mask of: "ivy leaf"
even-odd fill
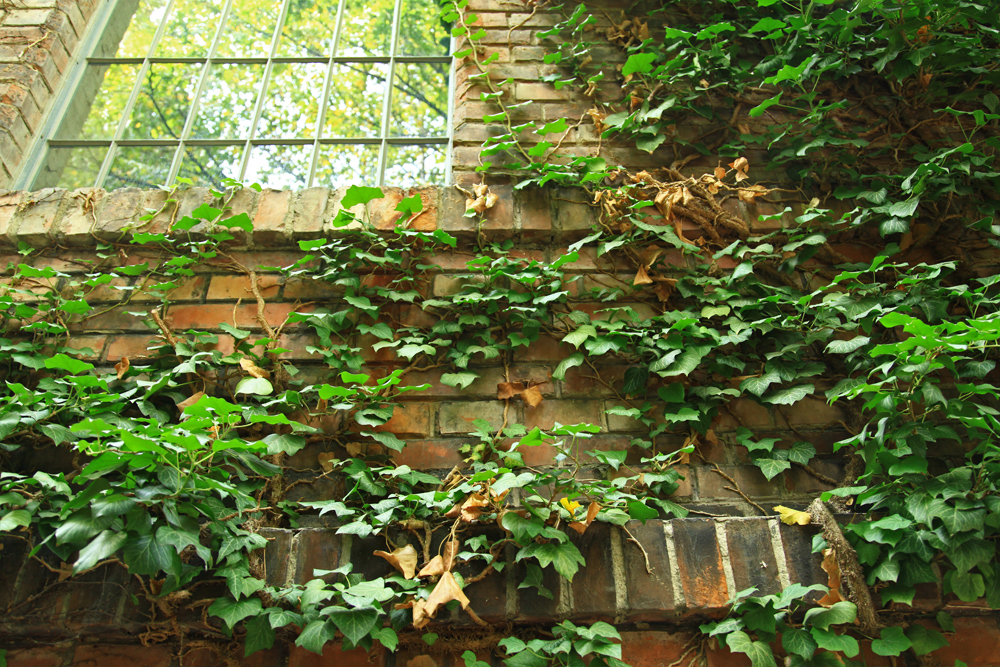
[[[441,383],[447,386],[465,389],[479,377],[476,373],[470,372],[463,372],[459,373],[447,373],[442,375],[440,379]]]
[[[650,136],[644,135],[640,135],[640,138],[637,138],[635,144],[638,149],[645,151],[651,154],[665,141],[667,137],[665,134],[660,133]]]
[[[965,602],[972,602],[978,599],[984,595],[986,591],[986,587],[982,575],[970,572],[960,573],[956,571],[949,571],[946,576],[946,583],[950,585],[951,591],[961,600]]]
[[[167,545],[162,544],[155,540],[153,534],[149,533],[135,537],[130,537],[124,548],[123,557],[131,573],[151,575],[156,574],[161,571],[170,571],[173,567],[174,561],[177,557],[176,551]]]
[[[826,348],[826,352],[836,354],[846,354],[854,351],[862,347],[870,342],[870,338],[865,336],[857,336],[848,340],[834,340],[829,343]]]
[[[778,93],[777,95],[764,101],[757,106],[750,109],[748,113],[750,117],[757,117],[763,114],[770,107],[780,103],[781,97],[783,93]]]
[[[790,461],[785,460],[765,458],[758,458],[753,461],[759,468],[767,479],[769,481],[785,470],[789,469],[791,465]]]
[[[517,562],[527,557],[535,557],[543,568],[552,564],[558,573],[571,582],[580,565],[585,565],[585,561],[579,550],[572,542],[567,541],[558,544],[552,542],[543,544],[533,543],[521,549],[516,558]]]
[[[813,384],[806,384],[775,391],[764,397],[762,400],[767,403],[782,405],[792,405],[813,392],[815,388]]]
[[[305,447],[306,441],[304,437],[294,435],[273,433],[263,438],[262,442],[267,445],[267,454],[272,455],[280,453],[284,453],[290,456],[293,455]]]
[[[652,63],[656,58],[656,53],[638,53],[630,55],[622,69],[622,75],[627,76],[636,72],[645,73],[652,71],[653,67]]]
[[[782,645],[786,652],[796,654],[807,660],[811,658],[818,646],[816,642],[810,634],[803,629],[788,628],[782,634]]]
[[[578,349],[584,343],[589,339],[597,336],[596,328],[592,325],[582,325],[573,332],[565,336],[562,340],[573,345]]]
[[[239,394],[252,394],[264,396],[269,395],[273,392],[273,386],[270,381],[265,378],[247,377],[241,380],[236,386],[234,393]]]
[[[903,629],[899,627],[889,627],[881,630],[880,639],[873,641],[871,647],[874,653],[881,656],[897,656],[912,646],[912,642],[904,633]]]
[[[552,378],[559,380],[564,380],[566,371],[573,367],[579,366],[584,363],[584,358],[583,354],[578,352],[568,356],[560,362],[552,373]]]
[[[247,213],[243,212],[234,216],[221,220],[217,223],[221,226],[228,228],[239,228],[246,232],[251,232],[253,228],[253,224],[252,221]]]
[[[843,652],[847,657],[851,658],[858,654],[860,650],[859,644],[855,638],[845,634],[837,634],[829,630],[825,630],[815,627],[811,629],[811,634],[818,646],[827,650],[834,651]]]
[[[341,206],[345,209],[349,209],[359,204],[367,204],[371,201],[383,197],[383,193],[380,188],[374,187],[352,185],[347,190],[341,202]]]
[[[245,636],[245,657],[259,650],[266,650],[272,648],[275,638],[275,633],[270,624],[268,617],[264,615],[260,615],[245,624],[246,633]]]
[[[649,370],[648,366],[635,366],[627,368],[624,375],[623,393],[626,395],[644,393],[648,379],[649,374]]]
[[[64,370],[73,375],[78,375],[87,371],[95,369],[94,365],[68,356],[65,354],[56,354],[45,360],[45,367],[51,369]]]
[[[387,431],[383,432],[376,432],[364,431],[360,434],[374,439],[389,449],[396,451],[402,451],[406,444],[406,442],[397,437],[392,433]]]
[[[327,620],[314,620],[308,624],[299,636],[295,639],[295,645],[312,652],[322,655],[325,643],[335,637],[335,629]]]
[[[260,612],[262,608],[261,599],[254,597],[237,601],[227,598],[218,598],[208,609],[208,614],[219,617],[226,623],[229,628],[233,628],[238,623],[249,616],[254,615]]]
[[[366,606],[353,609],[338,607],[328,608],[328,617],[352,644],[357,645],[374,627],[380,614],[375,608]]]
[[[792,448],[788,452],[788,459],[793,462],[805,465],[816,455],[816,449],[812,444],[800,441],[794,444]]]
[[[836,625],[853,622],[856,617],[857,609],[854,603],[847,601],[839,601],[829,608],[814,608],[807,611],[804,619],[804,623],[825,630],[832,624]]]
[[[745,653],[748,657],[754,667],[777,667],[775,661],[772,650],[769,645],[761,641],[752,641],[749,635],[742,631],[737,631],[730,634],[726,637],[726,644],[731,651],[736,652]]]
[[[30,525],[31,515],[27,510],[13,510],[0,518],[0,532],[8,532],[13,530],[19,526],[26,526]]]
[[[767,390],[772,383],[780,381],[780,378],[776,372],[770,372],[758,377],[749,377],[743,380],[740,385],[741,390],[750,392],[755,395],[760,396]]]
[[[127,539],[127,533],[105,530],[99,534],[85,547],[81,549],[77,560],[73,566],[74,574],[89,570],[101,560],[111,556],[124,546]]]
[[[936,630],[930,629],[918,624],[914,624],[907,629],[905,634],[912,644],[912,648],[915,654],[919,656],[925,655],[941,648],[949,646],[949,642],[941,633]]]
[[[644,524],[646,520],[655,519],[659,516],[659,512],[655,509],[646,506],[643,502],[636,500],[629,500],[627,504],[629,516],[634,519],[642,521]]]
[[[535,132],[540,135],[565,132],[568,128],[568,124],[565,118],[558,119],[559,120],[547,123]]]

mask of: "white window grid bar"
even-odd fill
[[[144,58],[87,57],[98,43],[115,4],[114,0],[109,0],[102,15],[97,17],[86,40],[81,41],[81,52],[58,100],[58,112],[52,113],[32,151],[34,169],[24,169],[17,180],[19,187],[27,187],[37,173],[47,144],[53,147],[108,147],[97,178],[97,185],[104,185],[119,147],[136,146],[176,146],[167,181],[173,183],[178,174],[186,146],[243,146],[238,179],[244,179],[253,147],[263,145],[313,145],[313,152],[306,182],[307,187],[313,186],[320,145],[379,145],[376,185],[384,185],[388,147],[394,145],[447,145],[445,170],[446,180],[450,178],[451,166],[452,122],[454,99],[452,56],[397,56],[403,0],[396,0],[394,5],[389,52],[388,56],[338,56],[346,0],[339,0],[335,31],[327,58],[295,57],[277,57],[276,53],[289,7],[289,0],[284,0],[272,36],[268,57],[240,58],[216,57],[219,42],[232,8],[233,0],[226,0],[207,55],[203,57],[154,57],[173,10],[174,0],[169,0]],[[136,81],[111,140],[48,140],[58,128],[75,91],[76,86],[88,64],[141,64]],[[220,64],[264,64],[265,68],[258,93],[250,132],[246,140],[230,139],[217,140],[191,139],[190,135],[212,66]],[[255,136],[263,110],[273,65],[282,63],[324,63],[327,67],[313,138],[289,139],[260,139]],[[319,138],[328,108],[333,66],[340,63],[389,63],[381,113],[379,137],[361,138]],[[123,137],[144,81],[153,64],[186,64],[201,64],[199,78],[179,140],[128,140]],[[443,63],[449,65],[447,79],[448,93],[446,135],[441,137],[389,137],[389,130],[396,63]]]

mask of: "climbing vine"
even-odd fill
[[[173,192],[135,228],[98,247],[100,259],[82,279],[43,262],[26,246],[0,301],[4,387],[0,394],[0,530],[60,559],[59,580],[101,567],[124,567],[138,579],[154,613],[147,641],[176,636],[176,611],[204,582],[226,583],[205,612],[216,620],[213,638],[239,636],[247,654],[271,646],[280,632],[317,653],[328,643],[392,649],[450,608],[485,626],[463,589],[516,563],[526,563],[522,586],[547,597],[545,568],[570,581],[586,563],[567,531],[688,514],[670,498],[682,477],[676,465],[701,458],[705,446],[733,446],[770,481],[795,467],[831,487],[806,508],[775,508],[786,523],[821,526],[813,547],[823,555],[830,586],[792,586],[778,595],[738,594],[728,618],[701,626],[706,638],[748,655],[756,667],[776,664],[776,651],[792,665],[846,664],[867,638],[876,654],[922,656],[945,645],[950,615],[899,615],[920,584],[941,581],[946,594],[1000,608],[995,542],[1000,523],[996,353],[999,334],[997,277],[975,263],[999,245],[997,219],[1000,24],[990,8],[956,0],[917,2],[663,2],[620,17],[583,5],[563,7],[565,20],[542,34],[552,48],[545,61],[561,69],[547,80],[595,99],[585,118],[517,125],[508,82],[494,79],[466,0],[443,9],[494,112],[482,120],[503,127],[482,149],[482,182],[467,191],[467,215],[481,226],[497,202],[491,179],[513,176],[521,187],[553,184],[583,188],[600,214],[598,226],[556,258],[523,260],[512,244],[477,234],[455,288],[445,295],[431,291],[433,253],[458,250],[460,241],[445,231],[420,231],[420,195],[402,199],[393,229],[375,229],[367,214],[380,189],[349,187],[327,238],[300,242],[301,259],[278,269],[285,280],[316,279],[338,292],[331,304],[298,308],[276,327],[268,318],[258,268],[241,265],[231,246],[253,223],[229,208],[239,183],[184,216]],[[443,384],[464,390],[488,367],[503,368],[501,427],[477,419],[461,465],[442,478],[393,462],[407,442],[382,429],[408,395],[428,388],[412,379],[433,369]],[[555,380],[578,368],[617,395],[609,414],[635,423],[631,451],[587,447],[599,427],[586,423],[531,430],[511,418],[512,400],[535,406],[545,399],[535,384],[510,375],[514,356],[546,337],[575,348],[551,372]],[[347,564],[289,588],[266,584],[261,571],[262,526],[294,526],[307,511],[335,517],[340,535],[383,536],[392,575],[370,580]],[[527,630],[494,641],[509,666],[622,665],[618,631],[610,624],[575,625],[566,621],[545,632]],[[243,275],[251,286],[255,327],[230,322],[177,332],[167,323],[171,297],[201,263]],[[146,356],[103,369],[79,358],[71,336],[100,314],[87,298],[113,284],[159,337]],[[832,450],[848,462],[844,480],[833,480],[816,468],[817,446],[797,431],[788,409],[818,399],[848,406],[843,437]],[[664,160],[662,168],[633,172],[600,156],[563,156],[561,143],[587,120],[607,143],[627,142]],[[785,417],[794,443],[738,428],[727,443],[713,426],[737,397],[754,401]],[[332,499],[295,502],[287,498],[293,484],[286,459],[313,444],[323,445],[320,476],[343,489]],[[295,324],[316,334],[312,352],[327,368],[320,379],[283,358],[282,334]],[[566,270],[592,249],[608,282],[593,287]],[[561,466],[526,466],[525,452],[550,446]],[[389,371],[368,365],[363,337],[395,363]],[[621,51],[620,70],[589,53],[610,43]],[[599,100],[602,82],[622,83],[623,100]],[[603,377],[600,366],[612,359],[628,367],[622,378]],[[38,463],[53,452],[69,452],[64,471]],[[750,512],[770,513],[741,492]],[[468,650],[466,667],[484,664]]]

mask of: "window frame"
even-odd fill
[[[152,57],[162,37],[174,6],[179,0],[167,0],[164,13],[145,56],[141,58],[91,57],[101,42],[110,21],[121,0],[104,0],[94,12],[63,79],[12,183],[13,190],[25,190],[32,187],[45,165],[48,148],[97,146],[108,147],[96,181],[103,188],[120,146],[176,146],[165,185],[174,186],[186,148],[193,146],[242,146],[239,171],[233,178],[244,181],[253,146],[312,145],[313,149],[304,188],[314,187],[321,146],[340,145],[379,145],[375,183],[364,183],[380,187],[396,185],[384,182],[390,146],[440,145],[445,151],[443,185],[452,184],[452,172],[456,68],[454,59],[455,39],[450,37],[448,56],[398,56],[400,26],[403,16],[403,0],[394,0],[389,53],[383,56],[337,56],[347,0],[338,0],[336,26],[326,58],[276,57],[290,3],[283,0],[266,57],[218,57],[216,53],[235,0],[226,0],[208,52],[204,57]],[[55,140],[89,65],[113,64],[140,64],[136,80],[142,81],[154,63],[200,63],[197,83],[179,140],[129,140],[122,137],[139,94],[140,86],[135,84],[111,140]],[[257,136],[274,65],[285,63],[319,63],[326,67],[313,138],[269,139]],[[251,129],[246,139],[191,139],[191,133],[213,67],[225,64],[262,65],[264,69],[254,106]],[[345,63],[385,63],[388,74],[381,109],[379,135],[371,137],[320,138],[329,105],[333,75],[336,65]],[[390,124],[396,64],[444,63],[447,67],[447,113],[445,133],[439,137],[392,137]]]

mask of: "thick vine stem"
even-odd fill
[[[834,551],[843,581],[846,583],[848,597],[857,605],[857,616],[861,631],[868,636],[877,637],[882,626],[876,615],[876,608],[855,551],[845,537],[832,512],[820,498],[816,498],[809,506],[808,511],[814,521],[821,526],[823,537]]]

